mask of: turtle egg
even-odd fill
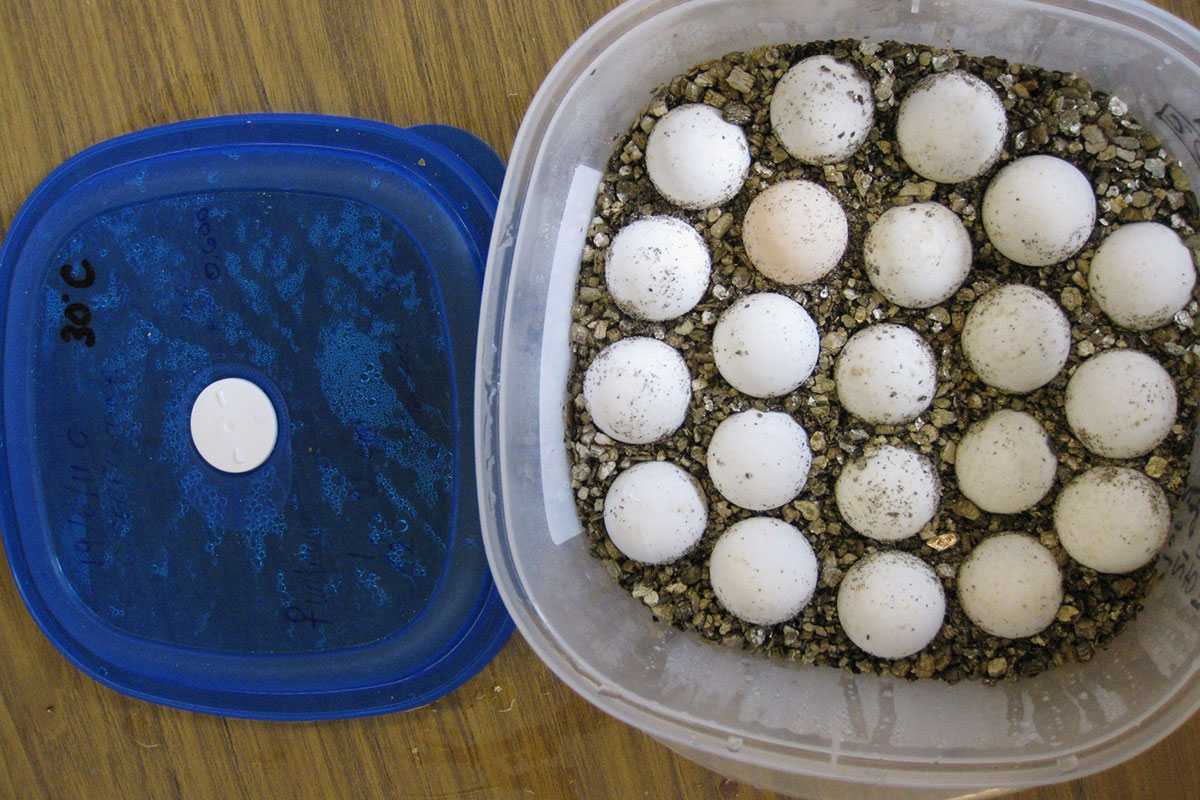
[[[901,101],[896,122],[896,138],[901,156],[914,171],[926,179],[941,183],[957,183],[977,177],[987,171],[999,159],[1007,133],[1007,115],[1001,99],[987,83],[970,73],[956,70],[931,75],[917,82]]]
[[[1045,154],[1019,158],[1000,170],[986,188],[982,205],[982,219],[988,239],[1000,253],[1017,263],[1028,266],[1044,266],[1062,261],[1074,255],[1089,238],[1096,219],[1096,200],[1091,182],[1079,169],[1063,159]]]
[[[1013,639],[1028,637],[1041,632],[1054,621],[1063,598],[1062,573],[1052,553],[1033,537],[1014,533],[989,536],[975,547],[959,567],[956,581],[958,598],[968,618],[989,635]]]
[[[963,495],[981,509],[992,513],[1013,514],[1032,508],[1049,492],[1055,479],[1057,460],[1044,429],[1038,421],[1026,413],[1003,408],[968,429],[956,447],[955,468],[958,485]]]
[[[719,205],[733,198],[740,190],[750,165],[750,152],[744,132],[739,126],[726,122],[717,108],[703,104],[684,104],[676,107],[657,121],[648,138],[645,156],[646,168],[651,181],[659,192],[670,202],[687,209],[701,209]]]
[[[773,131],[785,149],[800,161],[809,164],[828,164],[847,160],[866,140],[874,119],[874,102],[870,84],[854,66],[840,62],[828,55],[818,55],[801,60],[790,68],[777,83],[770,104],[770,118]]]
[[[894,425],[909,421],[920,415],[932,402],[936,385],[936,363],[933,352],[923,339],[911,329],[898,324],[884,323],[867,327],[855,333],[842,348],[836,363],[834,374],[839,401],[846,410],[870,423]]]
[[[932,641],[942,626],[945,610],[945,593],[933,569],[917,557],[900,551],[891,550],[874,553],[856,562],[842,579],[837,596],[837,611],[840,624],[853,643],[866,652],[879,658],[898,659],[916,653]]]
[[[821,278],[840,262],[848,241],[848,222],[844,211],[832,193],[814,182],[803,180],[787,180],[775,184],[758,194],[749,205],[744,218],[742,237],[748,259],[765,276],[780,283],[794,285],[811,283]]]
[[[808,604],[817,585],[818,565],[812,546],[797,528],[774,518],[758,517],[742,520],[729,527],[713,547],[709,562],[709,574],[714,593],[723,606],[740,619],[758,625],[773,625],[793,618]]]
[[[1117,325],[1134,330],[1148,330],[1165,324],[1186,305],[1197,280],[1191,252],[1171,228],[1155,222],[1140,222],[1125,225],[1109,234],[1100,245],[1092,259],[1088,279],[1091,294],[1105,314]]]
[[[660,564],[673,561],[692,549],[704,532],[707,522],[707,504],[697,480],[680,467],[670,462],[649,461],[635,464],[618,475],[611,484],[604,499],[603,516],[605,530],[614,545],[630,559],[649,564]]]
[[[669,345],[648,337],[630,337],[609,345],[600,352],[588,367],[584,377],[583,395],[586,408],[597,428],[612,438],[628,444],[646,444],[671,434],[682,424],[691,398],[690,374],[682,355]]]
[[[1071,343],[1070,324],[1065,314],[1052,298],[1036,288],[1020,284],[1008,284],[990,291],[975,303],[966,317],[961,337],[963,351],[972,368],[984,383],[1006,392],[1027,393],[1048,383],[1064,368],[1070,353]]]
[[[938,508],[940,488],[937,476],[929,460],[915,452],[889,445],[881,445],[846,465],[836,483],[835,493],[838,510],[849,525],[859,533],[878,541],[896,541],[914,535],[932,519]]]
[[[892,303],[907,308],[926,308],[938,304],[954,294],[966,278],[971,267],[972,249],[969,234],[957,215],[940,203],[926,202],[890,208],[872,225],[864,241],[863,257],[867,275],[873,286]]]
[[[638,220],[621,229],[613,239],[605,260],[605,282],[618,307],[632,316],[649,321],[661,321],[673,319],[687,313],[700,301],[708,287],[711,264],[709,252],[701,237],[692,226],[683,220],[666,216],[653,216]]]
[[[712,483],[726,499],[738,506],[757,511],[772,509],[780,506],[796,497],[807,483],[812,457],[807,435],[803,427],[786,413],[749,410],[732,415],[721,422],[713,433],[707,452],[707,466]]]
[[[1092,357],[1079,366],[1067,384],[1065,402],[1067,422],[1074,434],[1088,450],[1103,457],[1120,459],[1141,456],[1154,448],[1166,437],[1175,421],[1177,406],[1176,390],[1172,378],[1160,364],[1147,354],[1128,350],[1111,350]]]
[[[743,297],[727,309],[716,324],[713,334],[713,357],[720,374],[738,391],[759,398],[776,397],[790,393],[811,375],[817,363],[820,346],[819,330],[811,317],[798,303],[782,295],[773,293],[759,293]]]
[[[1170,531],[1171,513],[1164,492],[1153,480],[1137,470],[1113,466],[1099,466],[1075,478],[1061,492],[1055,507],[1054,522],[1059,541],[1070,556],[1082,565],[1103,573],[1126,573],[1150,563],[1167,540]]]

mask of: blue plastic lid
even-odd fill
[[[496,654],[513,629],[489,574],[479,530],[471,425],[475,342],[481,282],[504,164],[481,140],[448,126],[395,127],[353,119],[300,115],[259,115],[205,119],[159,127],[99,144],[65,162],[34,191],[13,222],[0,253],[3,373],[0,419],[0,521],[10,565],[29,611],[53,643],[88,675],[129,695],[194,710],[257,718],[314,719],[402,710],[425,704],[465,682]],[[277,433],[260,466],[232,472],[201,455],[191,429],[193,407],[204,388],[223,378],[241,378],[262,390],[275,414]]]

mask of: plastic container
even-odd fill
[[[916,0],[909,2],[802,0],[632,0],[602,19],[565,53],[532,102],[516,140],[494,230],[482,314],[476,400],[477,463],[486,548],[500,592],[524,637],[553,671],[594,705],[714,770],[762,787],[812,797],[975,798],[1073,778],[1114,766],[1164,737],[1200,707],[1200,536],[1190,521],[1200,503],[1200,489],[1189,489],[1185,513],[1161,563],[1165,573],[1134,623],[1093,661],[996,687],[863,676],[751,657],[654,622],[643,606],[615,584],[577,539],[556,545],[579,530],[567,474],[562,421],[570,305],[580,251],[600,173],[616,138],[669,77],[700,60],[756,45],[840,37],[888,38],[963,49],[1078,73],[1124,99],[1200,183],[1200,74],[1200,32],[1140,1]]]

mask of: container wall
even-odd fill
[[[1145,612],[1115,644],[1091,662],[999,687],[896,680],[750,658],[654,623],[646,609],[614,584],[578,540],[553,545],[548,519],[577,524],[561,451],[566,335],[542,330],[548,309],[570,307],[577,261],[555,257],[556,248],[577,253],[592,210],[585,205],[563,215],[572,183],[595,181],[618,136],[646,104],[653,91],[686,66],[727,52],[773,42],[864,36],[954,47],[1079,73],[1123,98],[1200,182],[1200,141],[1192,118],[1200,114],[1200,59],[1195,32],[1175,21],[1181,36],[1161,30],[1152,38],[1154,10],[1125,4],[1001,2],[835,2],[772,0],[749,3],[702,0],[690,3],[635,3],[600,22],[564,59],[538,95],[519,135],[501,208],[489,272],[504,271],[486,299],[483,338],[501,341],[481,376],[485,413],[479,425],[499,424],[498,434],[481,476],[503,496],[484,501],[501,516],[483,522],[497,580],[525,636],[557,673],[592,701],[716,768],[729,763],[827,778],[976,789],[1049,782],[1114,764],[1159,738],[1188,716],[1200,701],[1194,666],[1200,659],[1200,605],[1190,524],[1174,537],[1166,563],[1169,575],[1156,586]]]

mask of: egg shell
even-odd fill
[[[788,414],[781,412],[766,412],[752,409],[732,415],[721,422],[714,431],[707,452],[707,467],[714,486],[727,500],[743,508],[759,511],[777,508],[797,496],[807,483],[812,457],[806,430]]]
[[[779,283],[791,285],[807,284],[817,281],[838,265],[846,249],[849,231],[846,215],[836,197],[824,187],[807,180],[786,180],[772,185],[758,194],[751,202],[744,217],[742,238],[748,260],[765,276]]]
[[[662,564],[676,560],[692,549],[702,536],[707,524],[707,503],[697,480],[676,464],[670,462],[648,461],[635,464],[622,472],[614,479],[605,496],[603,514],[605,530],[614,545],[630,559],[649,564]]]
[[[651,216],[634,221],[620,230],[613,239],[605,257],[605,282],[617,305],[626,313],[643,320],[662,321],[673,319],[690,311],[702,298],[708,287],[711,268],[710,254],[703,240],[693,227],[685,221],[670,216]]]
[[[1007,113],[999,96],[986,82],[970,73],[956,70],[929,75],[917,82],[901,100],[896,123],[896,139],[901,156],[912,169],[926,179],[941,183],[957,183],[977,177],[992,167],[1000,157],[1007,134]]]
[[[941,629],[945,612],[945,593],[933,569],[918,557],[896,550],[875,552],[856,562],[842,578],[837,597],[837,611],[840,624],[853,643],[861,649],[879,658],[898,659],[914,654],[929,644]]]
[[[828,55],[817,55],[799,61],[780,78],[774,89],[769,110],[773,131],[785,149],[801,162],[809,164],[828,164],[847,160],[866,140],[874,120],[874,101],[870,83],[853,65],[840,62]]]
[[[1067,384],[1065,396],[1065,407],[1068,424],[1074,434],[1087,449],[1100,456],[1120,459],[1141,456],[1155,448],[1169,433],[1175,421],[1177,410],[1176,390],[1172,378],[1160,364],[1149,355],[1132,350],[1110,350],[1091,357],[1078,367]]]
[[[1033,636],[1048,627],[1055,619],[1063,598],[1062,573],[1052,553],[1033,537],[1015,533],[1007,533],[990,536],[977,545],[959,567],[956,582],[958,598],[968,618],[983,631],[994,636],[1012,639]]]
[[[933,306],[951,297],[964,282],[971,268],[972,248],[969,234],[959,217],[946,206],[934,202],[924,202],[891,208],[882,214],[870,228],[864,242],[864,267],[871,284],[892,303],[907,308],[925,308]]]
[[[1096,219],[1096,204],[1094,190],[1090,181],[1079,169],[1063,159],[1045,154],[1018,158],[1000,170],[985,190],[982,206],[982,221],[989,240],[999,252],[1016,263],[1028,266],[1044,266],[1066,260],[1079,251],[1090,236]]]
[[[1166,542],[1170,533],[1171,514],[1167,499],[1161,487],[1142,472],[1128,468],[1106,465],[1094,468],[1073,479],[1060,494],[1055,507],[1054,522],[1059,541],[1070,556],[1082,565],[1103,573],[1123,574],[1144,566],[1152,561]]]
[[[1188,302],[1196,282],[1196,273],[1192,253],[1171,228],[1155,222],[1140,222],[1123,225],[1109,234],[1100,245],[1092,259],[1088,276],[1089,290],[1099,306],[1112,321],[1122,327],[1135,330],[1148,330],[1167,324]]]
[[[1058,304],[1043,291],[1023,284],[1008,284],[992,290],[978,300],[967,315],[961,336],[961,345],[971,367],[986,384],[1010,393],[1027,393],[1048,383],[1056,377],[1066,364],[1071,348],[1070,322]]]
[[[839,512],[849,525],[860,534],[879,541],[895,541],[914,536],[935,516],[940,498],[940,482],[930,461],[914,451],[889,445],[880,445],[845,465],[835,485],[835,496]]]
[[[765,398],[782,396],[796,389],[812,374],[819,357],[820,338],[817,327],[811,316],[794,300],[776,293],[757,293],[740,298],[723,313],[713,330],[712,345],[714,362],[722,377],[739,391],[754,397]]]
[[[956,449],[955,470],[959,489],[964,496],[984,511],[1001,514],[1015,514],[1033,507],[1049,492],[1055,480],[1057,461],[1044,428],[1035,418],[1024,412],[1002,409],[967,429]]]
[[[613,439],[630,444],[644,444],[658,440],[674,432],[683,422],[691,396],[690,374],[682,355],[669,345],[648,337],[630,337],[609,345],[599,353],[588,367],[584,377],[583,393],[585,406],[597,428]]]
[[[758,625],[773,625],[792,619],[809,603],[818,581],[818,565],[812,546],[798,529],[779,520],[765,517],[755,517],[735,523],[715,543],[709,561],[710,581],[716,597],[725,608],[744,621]]]
[[[646,170],[652,183],[667,200],[685,209],[701,209],[717,206],[731,199],[740,191],[750,165],[750,153],[745,134],[741,128],[724,120],[719,110],[706,104],[684,104],[673,109],[657,121],[648,138],[645,155]]]
[[[885,323],[870,326],[855,333],[842,348],[835,366],[834,374],[839,401],[846,410],[868,422],[879,424],[899,424],[916,418],[931,404],[936,388],[936,360],[930,347],[914,330],[898,324]]]

